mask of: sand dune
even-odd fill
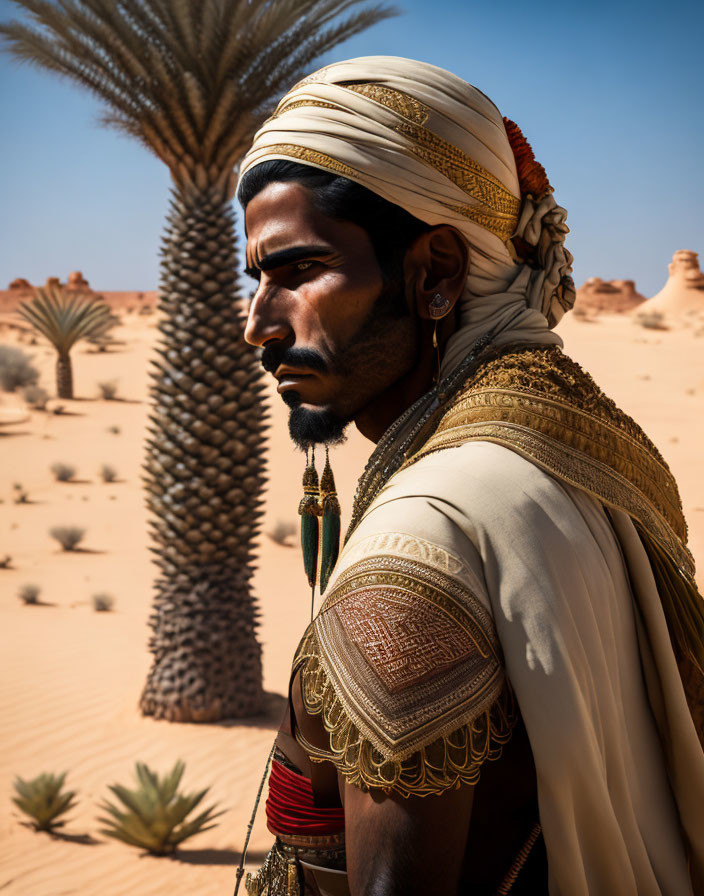
[[[0,758],[0,891],[9,896],[52,896],[99,893],[103,896],[186,896],[230,893],[251,806],[274,731],[282,697],[272,697],[269,718],[228,725],[174,725],[140,717],[136,706],[150,660],[146,647],[153,572],[147,550],[146,518],[139,478],[147,403],[147,362],[154,339],[154,318],[128,314],[116,335],[125,345],[104,353],[74,350],[77,401],[64,402],[66,414],[31,412],[28,419],[11,421],[13,414],[27,415],[20,397],[0,392],[0,411],[11,423],[0,428],[0,556],[11,554],[13,568],[0,571],[0,714],[3,736]],[[611,396],[638,419],[663,452],[681,484],[695,558],[704,563],[704,483],[700,474],[700,447],[704,438],[704,343],[690,328],[656,332],[638,327],[631,318],[609,317],[589,326],[568,315],[560,327],[569,352],[590,370]],[[112,782],[130,783],[135,759],[166,771],[178,757],[186,760],[185,789],[211,786],[210,798],[226,810],[217,827],[187,842],[178,859],[141,858],[136,850],[98,836],[97,807]],[[285,693],[290,657],[309,617],[309,597],[298,552],[262,535],[255,589],[261,601],[265,686],[274,696]],[[10,801],[13,775],[27,776],[68,769],[67,785],[79,790],[79,804],[65,830],[72,836],[91,835],[95,843],[56,839],[27,830]],[[295,522],[303,460],[288,442],[284,409],[272,390],[271,464],[264,531],[270,531],[278,521]],[[349,515],[352,493],[371,446],[354,432],[332,459],[345,514]],[[56,523],[86,527],[85,553],[64,554],[46,533]],[[53,353],[41,344],[30,348],[42,373],[42,384],[53,394]],[[251,859],[255,864],[271,843],[261,813],[253,833]],[[36,581],[48,606],[23,606],[16,596],[19,586]],[[48,467],[57,460],[74,464],[80,483],[56,483]],[[113,594],[116,601],[113,613],[94,613],[90,597],[99,590]],[[97,382],[115,379],[124,401],[99,401]],[[116,467],[121,481],[105,485],[97,474],[103,462]],[[12,499],[14,481],[22,482],[32,503],[16,505]],[[0,341],[16,340],[16,332],[4,331]]]

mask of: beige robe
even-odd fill
[[[493,618],[508,678],[523,716],[536,763],[541,821],[548,854],[551,896],[691,896],[687,856],[688,843],[696,862],[704,860],[704,757],[684,697],[653,576],[633,525],[622,511],[609,511],[587,494],[563,483],[508,448],[485,442],[472,442],[427,456],[395,475],[374,500],[341,555],[326,595],[335,595],[337,584],[361,561],[373,566],[373,556],[419,561],[460,584]],[[355,712],[344,683],[336,690],[344,708]],[[464,707],[464,724],[473,723],[472,701]],[[355,716],[364,734],[365,721]]]

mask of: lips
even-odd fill
[[[302,384],[314,378],[311,374],[286,374],[278,381],[277,392],[280,394],[285,391],[292,389],[299,389]]]
[[[304,381],[313,378],[313,374],[303,371],[299,368],[292,368],[281,364],[275,371],[274,376],[278,382],[278,391],[280,392],[285,389],[297,386]]]

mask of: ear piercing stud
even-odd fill
[[[446,315],[450,307],[450,301],[439,293],[436,293],[430,303],[428,308],[430,317],[435,320],[438,320]]]

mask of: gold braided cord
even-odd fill
[[[507,683],[491,707],[477,716],[469,723],[459,726],[418,750],[403,761],[386,759],[361,733],[348,716],[330,681],[320,660],[316,636],[312,625],[304,637],[294,660],[293,671],[301,670],[301,691],[306,712],[311,715],[320,715],[324,726],[329,735],[329,749],[321,749],[308,742],[298,729],[295,736],[314,762],[331,761],[346,780],[364,790],[378,788],[404,797],[437,795],[462,784],[474,785],[479,781],[482,763],[500,758],[504,744],[509,741],[517,718],[513,696]]]
[[[403,120],[392,129],[407,140],[410,152],[423,162],[439,172],[474,200],[477,204],[447,204],[448,209],[462,215],[506,242],[515,233],[521,202],[501,181],[466,153],[424,126],[432,112],[430,108],[404,92],[383,85],[368,83],[344,83],[340,85],[381,105],[397,114]],[[357,172],[326,154],[290,144],[278,144],[267,149],[272,154],[282,154],[354,179],[359,177]],[[308,97],[301,97],[283,101],[272,117],[276,119],[287,112],[306,107],[323,108],[342,112],[346,111],[341,105]]]

